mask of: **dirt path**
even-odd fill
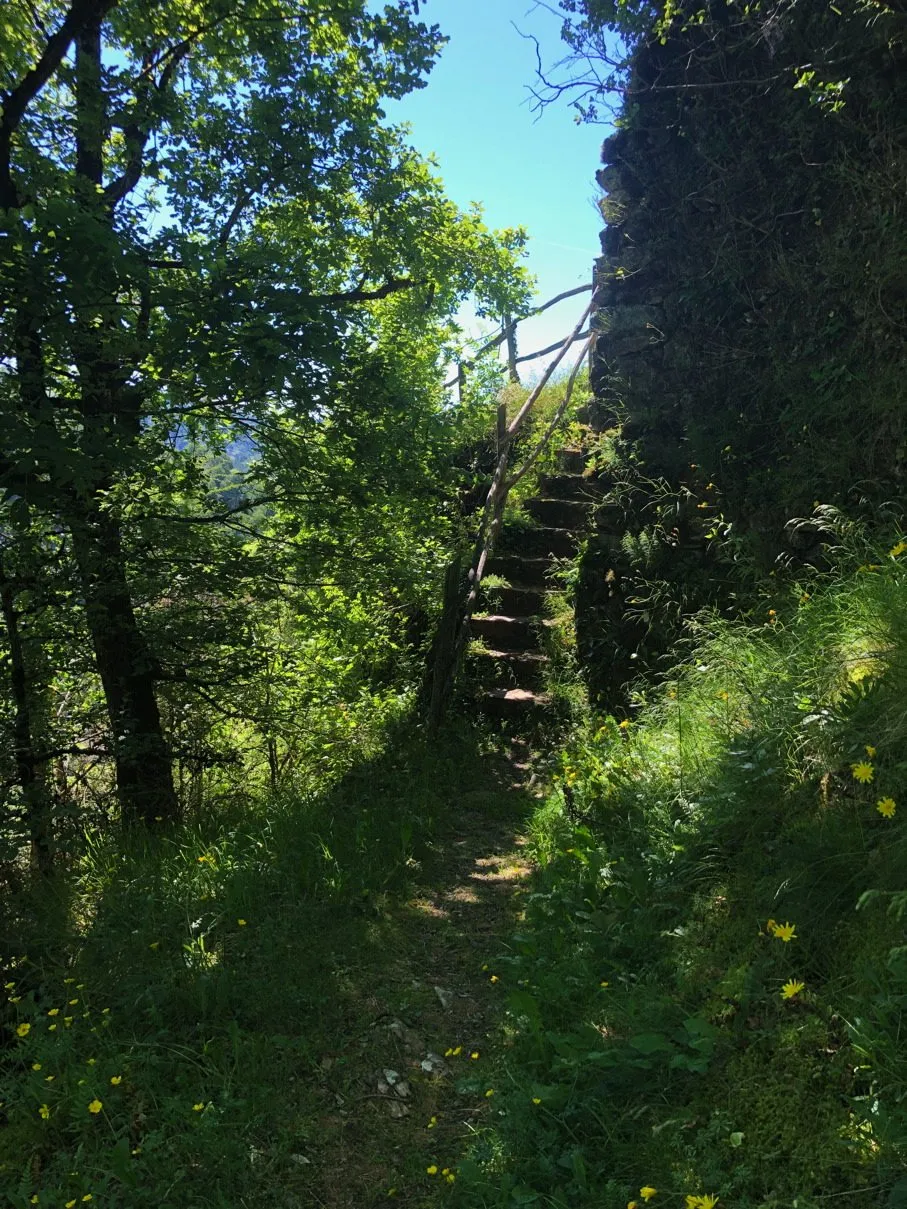
[[[449,823],[419,875],[419,890],[407,901],[388,904],[380,926],[389,934],[385,965],[373,972],[372,988],[363,1005],[373,1017],[359,1037],[321,1060],[326,1104],[317,1181],[313,1188],[317,1202],[332,1209],[364,1209],[379,1205],[429,1206],[449,1201],[458,1166],[480,1121],[494,1108],[489,1071],[492,1049],[503,1010],[503,990],[493,968],[519,915],[519,893],[530,872],[520,831],[537,794],[529,747],[515,740],[505,756],[489,757],[489,766],[476,772],[479,788],[453,803]]]

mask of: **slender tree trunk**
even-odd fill
[[[49,874],[53,865],[52,803],[44,773],[37,757],[32,704],[34,692],[26,658],[15,600],[15,590],[0,559],[0,610],[6,630],[10,654],[10,684],[14,707],[13,731],[16,774],[22,792],[31,846],[31,864],[40,874]]]
[[[124,563],[119,525],[115,517],[99,508],[85,509],[69,522],[85,603],[86,617],[105,696],[112,734],[117,784],[123,819],[125,823],[164,824],[175,821],[180,813],[173,783],[170,751],[163,734],[155,692],[155,662],[136,621]]]

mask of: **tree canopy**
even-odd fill
[[[361,0],[117,3],[111,0],[6,5],[1,16],[0,216],[2,557],[9,568],[7,624],[19,632],[16,783],[35,793],[46,778],[47,750],[108,752],[112,757],[125,817],[164,823],[180,811],[171,772],[180,692],[224,711],[223,685],[257,661],[244,646],[253,603],[295,590],[294,615],[307,593],[387,591],[411,602],[425,594],[426,552],[451,523],[436,456],[466,415],[446,406],[438,373],[456,338],[457,307],[470,295],[481,313],[519,310],[529,285],[518,261],[522,231],[489,232],[477,209],[463,213],[446,198],[440,180],[384,117],[382,102],[421,86],[444,41],[409,0],[374,11]],[[80,675],[102,687],[107,718],[37,741],[62,669],[38,636],[38,617],[78,651]],[[248,465],[232,487],[216,488],[210,470],[238,441]]]

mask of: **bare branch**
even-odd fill
[[[543,349],[531,354],[527,354],[517,357],[517,363],[533,360],[546,355],[557,350],[562,347],[562,341],[558,341]],[[591,329],[587,329],[572,338],[572,342],[588,338],[591,333]]]
[[[407,278],[400,279],[389,279],[381,286],[371,290],[358,287],[348,291],[328,294],[307,296],[307,300],[324,304],[337,304],[361,302],[379,300],[397,292],[426,284],[425,280],[418,280]]]
[[[506,330],[503,330],[481,347],[469,361],[459,363],[457,375],[444,383],[445,389],[456,385],[460,380],[461,371],[470,368],[480,356],[504,343],[506,339]],[[563,300],[592,290],[594,283],[588,283],[581,286],[572,288],[553,297],[538,307],[534,308],[513,322],[518,323],[525,319],[533,317],[543,312]],[[559,347],[560,343],[532,356],[540,356]],[[516,359],[522,361],[532,359],[528,355]]]

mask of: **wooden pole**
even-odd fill
[[[516,323],[510,315],[505,313],[502,320],[507,347],[507,357],[509,381],[513,384],[521,384],[517,367],[517,352]]]

